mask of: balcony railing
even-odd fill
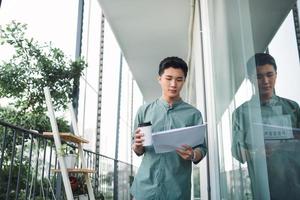
[[[53,139],[46,137],[39,133],[25,129],[0,121],[0,199],[37,199],[66,199],[60,173],[55,173],[50,169],[59,168]],[[96,199],[113,199],[114,179],[114,162],[118,163],[118,182],[118,197],[115,199],[130,199],[130,195],[129,191],[130,185],[135,169],[129,163],[122,162],[84,149],[87,167],[97,170],[91,177]],[[69,174],[73,177],[71,186],[74,191],[74,195],[77,199],[81,195],[87,193],[83,180],[83,175],[77,174]],[[68,144],[68,148],[76,152],[76,146]],[[95,163],[96,160],[100,160],[99,169],[95,169]]]

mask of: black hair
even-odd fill
[[[173,56],[171,57],[167,57],[162,60],[159,65],[159,69],[158,73],[160,77],[163,73],[165,69],[172,67],[172,68],[181,69],[184,73],[185,78],[187,77],[188,67],[185,61],[182,59],[178,57]]]
[[[277,66],[275,60],[270,54],[266,53],[257,53],[249,59],[247,63],[247,70],[248,76],[249,76],[253,75],[256,70],[257,67],[268,64],[272,65],[276,73],[277,71]]]

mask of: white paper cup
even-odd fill
[[[143,135],[142,139],[143,138],[144,139],[143,144],[143,146],[151,146],[152,144],[152,135],[151,122],[148,122],[144,123],[139,124],[139,126],[138,126],[141,131],[140,131]]]

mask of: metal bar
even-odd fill
[[[62,195],[62,184],[63,180],[62,182],[62,177],[61,173],[57,173],[56,176],[56,195],[55,193],[56,199],[61,199]],[[58,162],[56,162],[56,166],[58,166]]]
[[[205,56],[204,52],[205,50],[204,46],[205,40],[203,33],[203,29],[205,29],[205,19],[203,19],[202,12],[202,8],[206,6],[204,6],[202,5],[202,1],[198,0],[197,4],[199,12],[199,26],[201,30],[200,38],[201,54],[198,56],[201,56],[201,66],[202,66],[200,70],[203,75],[202,83],[203,87],[203,94],[205,95],[207,94],[206,89],[207,88],[206,85],[207,80],[206,79],[204,65],[205,67]],[[206,191],[201,193],[201,198],[205,198],[206,197],[209,199],[211,199],[211,193],[210,174],[210,166],[209,162],[207,162],[206,173],[207,179],[206,178],[207,184],[207,189]],[[208,118],[207,113],[207,98],[203,98],[202,100],[204,105],[203,107],[204,111],[204,119],[206,119]],[[208,152],[206,156],[207,161],[209,160],[209,158],[210,156]],[[207,192],[207,195],[203,194],[203,193]],[[206,138],[208,138],[207,133],[206,134]],[[200,192],[201,190],[201,185],[200,187]]]
[[[35,199],[36,188],[37,180],[38,169],[39,161],[39,152],[40,154],[39,149],[40,145],[40,141],[41,140],[37,139],[38,140],[37,149],[36,148],[37,152],[36,162],[35,165],[36,163],[35,168],[34,178],[33,187],[33,200]]]
[[[121,95],[122,75],[122,68],[123,62],[122,64],[123,59],[122,52],[120,55],[119,78],[118,95],[117,113],[117,118],[116,131],[116,135],[115,152],[114,169],[114,194],[113,199],[116,200],[118,199],[118,160],[117,162],[118,156],[119,144],[120,120],[120,113]]]
[[[300,26],[299,22],[300,24],[299,19],[299,9],[297,3],[298,2],[296,2],[292,10],[293,12],[294,25],[295,29],[296,37],[297,44],[298,54],[299,60],[300,58]]]
[[[44,179],[45,165],[46,158],[47,144],[47,140],[43,140],[43,150],[44,152],[42,164],[42,170],[41,183],[43,184]],[[46,196],[48,193],[48,191],[46,191]],[[43,191],[42,191],[43,193],[45,192]]]
[[[79,58],[81,55],[82,39],[83,25],[83,21],[84,5],[84,0],[79,0],[78,3],[78,10],[77,27],[76,41],[75,58]]]
[[[13,134],[13,138],[12,153],[10,162],[9,173],[8,183],[7,184],[6,199],[7,200],[9,199],[10,187],[12,176],[12,168],[14,165],[14,157],[15,153],[16,139],[16,131],[14,131]]]
[[[100,36],[100,44],[99,67],[98,86],[97,112],[97,116],[96,135],[96,145],[95,152],[98,154],[100,154],[100,149],[101,129],[101,120],[102,100],[102,89],[103,73],[103,69],[104,49],[104,45],[105,37],[104,39],[105,31],[105,17],[103,13],[101,15],[101,24],[100,29],[101,27]],[[97,172],[95,174],[95,185],[96,191],[98,191],[99,183],[99,178],[100,174],[99,170],[97,170]],[[96,165],[96,169],[98,169],[100,168],[99,162],[99,158],[100,157],[96,156],[96,162],[95,160]]]
[[[83,20],[84,4],[84,0],[79,0],[78,6],[78,10],[77,27],[76,41],[75,54],[75,59],[77,59],[81,57],[82,40],[83,24]],[[78,111],[79,93],[79,88],[80,80],[78,79],[74,79],[73,81],[78,83],[73,83],[73,88],[72,95],[73,99],[72,101],[76,115],[76,119],[77,117]]]
[[[4,130],[3,139],[1,147],[1,152],[2,150],[0,161],[0,177],[2,177],[1,175],[2,167],[4,158],[4,154],[5,150],[4,152],[6,144],[5,140],[6,142],[7,131],[7,127],[5,126]]]
[[[53,145],[51,141],[49,146],[50,150],[49,155],[50,153],[49,158],[49,163],[47,169],[48,167],[48,171],[47,178],[49,182],[50,185],[51,181],[50,183],[51,176],[50,178],[51,170],[52,156],[52,147]],[[51,186],[49,186],[47,192],[48,194],[49,192],[49,188],[51,191]],[[52,191],[51,192],[52,194]]]
[[[21,168],[23,160],[24,144],[25,139],[24,138],[24,133],[22,133],[22,144],[20,158],[20,162],[18,172],[17,182],[16,191],[16,197],[15,199],[17,200],[18,199],[19,191],[19,184],[20,180]]]
[[[26,195],[25,193],[26,199],[31,198],[27,195],[29,195],[29,190],[28,192],[29,188],[29,178],[31,170],[31,168],[30,166],[27,173],[26,184]],[[30,149],[29,154],[29,163],[31,163],[32,157],[32,151],[34,142],[34,138],[32,135],[31,137]]]
[[[46,138],[48,139],[47,137],[42,135],[43,134],[38,133],[35,131],[28,130],[21,127],[16,126],[8,123],[1,120],[0,121],[0,125],[2,125],[8,128],[10,128],[17,131],[27,133],[32,135],[35,136]]]
[[[131,142],[132,140],[132,135],[134,131],[133,120],[133,106],[134,90],[134,81],[132,77],[131,78],[131,109],[130,114],[131,112],[130,123],[130,130]],[[129,177],[131,178],[129,180],[130,188],[132,184],[134,179],[133,172],[133,151],[130,145],[131,152],[130,150],[130,175]],[[130,199],[133,199],[133,197],[130,192]]]
[[[100,191],[103,191],[103,187],[104,183],[103,178],[100,174],[100,172],[104,172],[102,171],[106,170],[102,168],[104,167],[102,167],[104,164],[103,158],[101,157],[100,156],[99,161],[101,164],[101,165],[98,171],[99,171],[98,174],[99,172],[100,182]],[[100,171],[100,168],[102,170]]]
[[[42,176],[41,176],[43,180],[45,168],[45,162],[46,158],[45,160],[46,156],[47,142],[48,141],[43,141],[43,154],[42,169]]]
[[[61,189],[62,181],[61,174],[59,173],[56,174],[55,191],[56,191],[55,195],[56,199],[59,199],[57,200],[61,199]],[[58,163],[57,154],[55,154],[55,165],[54,163],[55,168],[58,168],[59,167]],[[55,144],[54,147],[55,149]]]

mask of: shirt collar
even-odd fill
[[[175,108],[175,107],[183,102],[181,98],[178,100],[174,101],[172,107],[170,106],[166,100],[161,97],[159,98],[159,102],[161,102],[164,107],[168,109]]]
[[[277,97],[274,93],[271,98],[266,102],[261,102],[261,105],[264,106],[269,106],[267,105],[271,106],[275,105],[278,101],[279,97],[278,99],[278,95]]]
[[[260,101],[258,96],[256,95],[253,96],[251,100],[252,102],[256,102],[256,105],[267,106],[271,106],[275,105],[278,101],[279,99],[277,95],[273,94],[271,98],[267,101],[266,102],[262,102]]]

